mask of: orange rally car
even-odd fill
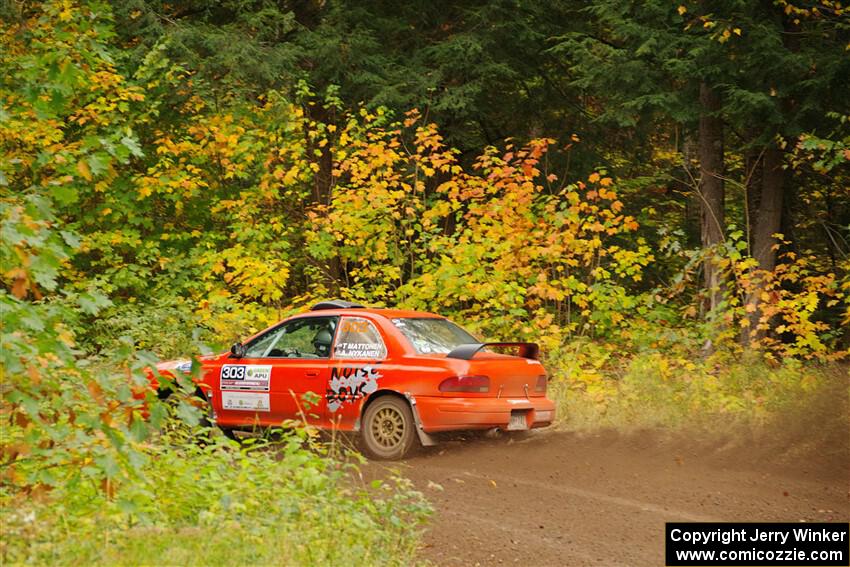
[[[549,426],[554,418],[555,404],[546,397],[547,377],[538,359],[539,348],[534,343],[483,343],[444,317],[426,312],[366,308],[357,304],[337,300],[318,303],[308,312],[294,316],[232,347],[230,352],[200,358],[199,390],[210,404],[212,421],[226,433],[258,426],[279,426],[284,420],[305,418],[319,428],[359,432],[364,450],[375,459],[402,459],[417,441],[425,446],[435,444],[434,432],[498,428],[513,431]],[[184,361],[159,364],[158,371],[165,376],[175,371],[188,372],[191,364]],[[319,394],[320,402],[303,413],[303,397],[308,392]],[[497,353],[486,347],[514,347],[518,356]]]

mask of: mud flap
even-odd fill
[[[415,399],[409,392],[405,392],[404,395],[410,405],[416,429],[421,445],[425,447],[438,445],[438,441],[432,436],[425,431],[421,421]]]

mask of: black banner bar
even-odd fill
[[[726,523],[714,522],[710,523],[666,523],[665,550],[666,565],[672,567],[683,566],[800,566],[815,567],[850,566],[850,523]]]

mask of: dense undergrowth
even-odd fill
[[[405,485],[380,484],[359,487],[352,484],[351,466],[303,449],[303,438],[296,435],[277,443],[256,443],[250,448],[239,448],[226,439],[202,446],[184,438],[161,437],[140,452],[145,462],[126,486],[106,488],[91,482],[60,487],[25,499],[3,500],[4,552],[5,561],[59,564],[151,564],[211,565],[222,564],[346,564],[350,561],[365,564],[409,564],[417,545],[409,526],[418,524],[428,509],[419,496]]]
[[[242,446],[223,437],[213,437],[211,442],[199,443],[197,437],[207,432],[180,427],[147,441],[133,456],[138,461],[131,476],[92,477],[66,481],[53,487],[42,483],[26,493],[0,492],[0,521],[3,525],[2,556],[5,564],[106,565],[178,564],[183,565],[350,565],[411,565],[417,548],[418,527],[431,509],[404,479],[359,483],[356,463],[329,457],[304,429],[277,434],[274,441],[255,439]]]

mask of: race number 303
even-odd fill
[[[246,371],[247,367],[244,365],[224,365],[221,370],[221,378],[227,380],[244,380],[246,375]]]

